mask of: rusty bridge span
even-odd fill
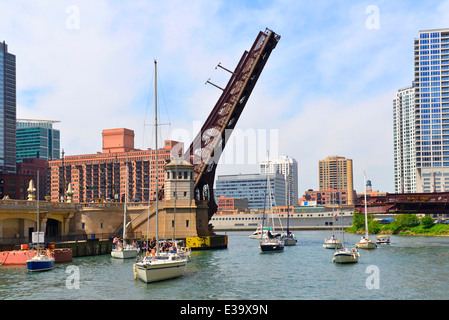
[[[390,194],[388,193],[384,196],[373,198],[367,204],[367,213],[381,214],[383,213],[388,214],[396,213],[401,214],[415,214],[419,213],[426,214],[449,214],[449,192],[444,192],[442,193],[414,193]],[[357,204],[355,207],[356,212],[365,213],[365,208],[364,204]]]
[[[272,51],[280,40],[280,36],[271,30],[267,29],[263,32],[259,32],[250,50],[244,52],[234,71],[226,69],[217,65],[230,73],[230,78],[225,88],[216,87],[223,91],[209,116],[203,125],[200,131],[184,154],[183,158],[194,166],[194,191],[196,200],[207,200],[209,221],[213,214],[217,211],[217,206],[214,199],[213,187],[217,165],[220,157],[224,149],[232,131],[235,127],[238,120]]]

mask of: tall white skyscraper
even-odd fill
[[[435,192],[449,191],[449,28],[443,29],[419,30],[419,38],[414,40],[414,55],[415,59],[414,72],[415,94],[415,128],[416,150],[416,161],[417,175],[416,180],[417,192]]]
[[[399,89],[393,101],[393,117],[394,139],[394,167],[395,189],[395,193],[416,193],[416,159],[415,136],[415,86],[413,85]]]
[[[285,193],[287,196],[286,200],[286,204],[294,205],[298,205],[298,165],[297,161],[293,158],[286,156],[280,156],[280,158],[275,160],[270,160],[262,161],[260,165],[260,173],[279,173],[283,175],[286,182],[286,189]]]

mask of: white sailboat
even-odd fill
[[[357,248],[354,248],[350,249],[345,247],[344,244],[344,232],[343,227],[342,225],[343,242],[342,247],[338,248],[336,248],[332,262],[337,263],[343,264],[352,263],[357,263],[360,256],[359,252],[358,252]],[[340,220],[342,219],[341,215],[341,211],[340,214]]]
[[[297,241],[296,237],[295,236],[289,229],[289,221],[290,201],[290,183],[288,183],[288,187],[287,191],[288,196],[287,215],[287,225],[286,232],[282,233],[280,240],[284,242],[284,246],[292,246],[296,245]]]
[[[338,249],[342,248],[342,244],[339,239],[335,237],[334,232],[335,229],[334,228],[336,219],[336,214],[334,214],[334,205],[332,211],[333,220],[332,235],[329,239],[325,239],[323,244],[323,248],[328,249]],[[333,200],[333,206],[334,204],[335,206],[335,197]]]
[[[344,231],[343,226],[342,216],[341,205],[341,200],[340,203],[340,222],[343,242],[341,247],[340,248],[336,248],[332,262],[335,263],[345,264],[350,263],[357,263],[360,256],[359,252],[358,252],[357,248],[354,248],[350,249],[345,247]]]
[[[27,269],[30,271],[45,271],[53,269],[55,266],[55,259],[51,255],[49,251],[45,253],[40,252],[39,244],[40,242],[40,234],[39,230],[40,226],[39,213],[39,169],[37,172],[37,221],[36,219],[37,225],[37,232],[35,233],[37,236],[37,252],[35,256],[30,259],[26,260]],[[32,180],[31,179],[29,188],[29,192],[34,192],[36,191],[33,186]]]
[[[156,248],[148,255],[139,260],[134,263],[133,268],[134,276],[147,283],[165,280],[175,278],[180,276],[184,273],[188,258],[186,256],[175,253],[160,253],[159,236],[158,203],[158,192],[156,192],[156,199],[155,203],[156,211]],[[157,143],[157,60],[154,61],[155,67],[155,88],[154,92],[155,96],[155,160],[156,166],[158,162]],[[156,190],[158,190],[158,172],[157,167],[156,168]],[[148,224],[149,222],[150,206],[149,205],[148,214]]]
[[[357,244],[356,242],[356,247],[362,249],[375,249],[377,246],[375,242],[368,238],[368,226],[367,207],[366,188],[366,177],[364,173],[365,194],[364,196],[365,206],[365,235],[361,237],[361,238]]]
[[[259,242],[259,246],[262,252],[280,252],[284,250],[284,242],[274,235],[271,230],[267,230],[267,238],[263,239]],[[273,232],[275,232],[274,227],[274,221],[272,207],[272,202],[270,182],[268,172],[267,173],[267,185],[268,201],[268,205],[272,223]],[[263,217],[262,222],[262,231],[263,229],[263,223],[265,219]],[[264,214],[265,216],[265,209]]]
[[[122,236],[123,238],[123,243],[119,245],[117,243],[115,248],[111,251],[111,255],[113,258],[124,259],[135,258],[138,254],[140,252],[140,248],[127,243],[126,240],[126,222],[127,206],[128,172],[128,163],[126,163],[126,173],[125,196],[124,209],[123,232]]]

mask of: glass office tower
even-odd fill
[[[38,120],[18,119],[16,133],[17,144],[16,148],[17,162],[21,162],[24,159],[41,159],[49,161],[60,159],[60,131],[53,128],[53,124],[60,121],[42,120]]]
[[[414,40],[414,49],[415,65],[414,69],[415,95],[415,119],[416,149],[417,187],[417,192],[438,192],[449,191],[449,29],[419,30],[419,38]]]
[[[7,45],[4,41],[0,43],[0,172],[15,173],[16,171],[16,59],[15,55],[8,53]]]
[[[268,209],[267,205],[270,201],[272,206],[283,206],[287,205],[286,200],[286,181],[281,173],[262,173],[260,174],[248,174],[226,175],[218,176],[216,182],[215,195],[218,199],[221,195],[229,198],[244,199],[248,199],[248,205],[250,209]],[[267,197],[267,180],[269,180],[271,192],[271,197]]]

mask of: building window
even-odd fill
[[[190,227],[189,226],[189,220],[186,220],[186,228]]]

